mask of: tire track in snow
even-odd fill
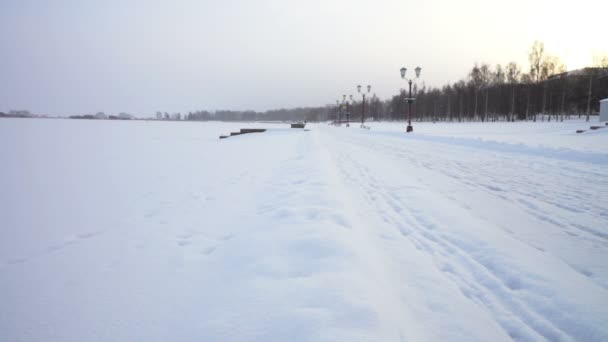
[[[448,176],[451,183],[464,185],[470,189],[472,193],[478,192],[487,194],[496,200],[497,207],[506,203],[517,216],[522,216],[518,211],[524,211],[537,221],[535,231],[536,238],[521,241],[539,250],[545,250],[546,240],[542,237],[547,234],[562,234],[566,240],[573,236],[584,241],[586,247],[601,253],[608,245],[602,233],[602,228],[608,224],[608,218],[604,208],[608,206],[608,174],[600,167],[583,163],[563,164],[550,158],[518,159],[510,155],[479,155],[478,159],[465,155],[476,152],[457,146],[446,153],[446,145],[429,142],[425,144],[392,136],[387,137],[390,144],[381,140],[381,136],[373,136],[372,144],[366,145],[358,144],[361,149],[375,152],[382,151],[397,160],[407,160],[408,164],[425,167],[430,176],[418,180],[459,203],[467,210],[476,205],[464,203],[468,195],[462,191],[458,199],[448,191],[433,183],[427,183],[426,178],[441,179],[442,174]],[[608,290],[608,267],[599,261],[601,257],[590,255],[584,263],[598,270],[594,273],[560,252],[555,254],[578,272],[586,276],[593,276],[592,280]],[[511,234],[529,232],[512,230],[518,225],[506,224],[499,224],[500,228]],[[563,250],[563,246],[556,245],[546,250],[553,253]],[[417,147],[406,150],[397,147],[404,144]],[[420,146],[431,153],[418,152]],[[463,159],[459,158],[461,152],[465,154]],[[574,249],[565,254],[575,254]],[[476,212],[481,217],[486,213]],[[348,142],[357,144],[356,140]],[[499,189],[495,184],[501,184]]]
[[[451,243],[436,233],[437,225],[426,218],[423,211],[407,205],[401,205],[401,201],[388,190],[375,182],[375,186],[367,188],[368,192],[375,191],[380,194],[384,202],[393,212],[392,216],[397,218],[389,221],[396,225],[405,237],[413,240],[417,248],[425,253],[431,255],[439,270],[446,273],[459,284],[461,290],[466,297],[492,309],[499,322],[505,329],[510,337],[517,339],[535,340],[542,337],[552,340],[566,339],[566,335],[517,301],[505,304],[505,298],[510,297],[508,290],[518,290],[521,282],[517,279],[510,279],[504,280],[490,268],[474,259],[467,250]],[[350,158],[343,156],[339,161],[340,165],[345,165],[343,172],[352,171],[358,169],[356,162]],[[503,319],[499,317],[512,315],[522,317],[516,324],[510,319]],[[361,181],[372,176],[368,174],[363,178],[353,181]],[[445,259],[455,259],[459,262],[446,262]],[[406,221],[407,226],[399,222]],[[475,281],[470,281],[473,274]]]
[[[423,157],[405,148],[391,146],[390,150],[379,144],[365,145],[351,136],[342,134],[343,142],[335,138],[326,144],[335,148],[338,164],[345,179],[364,190],[362,196],[371,206],[375,207],[385,222],[397,228],[404,237],[412,241],[421,250],[432,256],[440,270],[450,275],[453,280],[458,283],[465,296],[490,310],[498,318],[499,322],[512,338],[518,339],[533,340],[543,337],[552,340],[566,340],[571,338],[565,331],[574,334],[580,333],[580,327],[559,315],[559,308],[548,309],[536,301],[514,293],[527,291],[527,280],[535,277],[531,274],[511,272],[501,264],[502,259],[493,260],[492,255],[484,255],[482,249],[440,232],[439,224],[428,219],[428,215],[432,212],[408,203],[416,203],[411,199],[401,199],[392,192],[395,187],[380,184],[368,166],[363,165],[357,156],[364,156],[371,151],[386,158],[375,158],[379,165],[402,169],[403,164],[409,162],[409,172],[418,167],[417,175],[431,172],[426,179],[432,180],[439,176],[432,162],[422,162],[415,159]],[[424,184],[424,191],[434,192],[437,198],[446,195],[418,177],[417,184]],[[460,206],[462,212],[458,215],[471,216],[475,219],[479,220],[470,209],[454,204],[452,208]],[[488,194],[493,195],[497,188],[486,186]],[[374,171],[381,176],[383,170],[377,167]],[[467,186],[475,186],[474,182],[462,182]],[[422,191],[413,187],[409,191]],[[528,245],[525,241],[517,240],[518,242]],[[459,262],[448,261],[455,258]],[[499,196],[503,200],[508,199],[504,196]]]
[[[390,194],[390,190],[420,190],[419,186],[402,186],[385,189],[383,183],[377,180],[368,167],[353,161],[360,152],[347,148],[336,139],[325,139],[324,146],[333,146],[329,149],[340,179],[344,179],[344,184],[350,189],[348,197],[363,199],[363,201],[357,201],[356,207],[368,217],[365,222],[368,238],[375,243],[377,249],[383,253],[384,263],[392,266],[387,270],[387,274],[398,274],[397,278],[404,278],[407,283],[402,283],[389,276],[386,280],[395,286],[402,305],[415,307],[413,310],[417,319],[412,322],[403,322],[404,325],[422,325],[432,332],[431,340],[442,339],[454,339],[454,335],[441,335],[449,332],[459,331],[458,339],[489,339],[488,334],[495,340],[506,339],[508,335],[500,331],[498,324],[495,331],[487,328],[494,322],[484,317],[484,329],[472,326],[449,314],[455,309],[448,309],[450,299],[425,294],[426,290],[414,284],[431,282],[433,290],[454,294],[452,289],[443,289],[444,286],[436,287],[437,279],[444,277],[439,270],[420,271],[419,269],[428,269],[428,265],[433,263],[434,246],[430,239],[418,237],[421,227],[417,227],[415,218],[407,215],[407,208],[403,208]],[[385,252],[387,245],[398,252],[404,248],[411,249],[402,243],[405,238],[412,249],[418,251],[419,257],[414,259]],[[465,300],[456,298],[455,302],[461,303]],[[374,222],[384,222],[381,226]],[[469,306],[468,310],[477,311]],[[426,304],[417,303],[419,300]],[[417,272],[417,276],[411,275]]]

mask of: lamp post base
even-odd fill
[[[412,125],[408,125],[406,131],[408,133],[413,132],[413,127]]]

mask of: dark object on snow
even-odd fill
[[[267,129],[251,128],[243,128],[245,129],[241,129],[240,132],[242,134],[252,133],[256,133],[265,132],[266,130]]]
[[[585,132],[585,130],[577,130],[576,133],[581,133]]]
[[[604,128],[604,126],[591,126],[590,129],[592,130],[596,130],[602,128]]]
[[[230,137],[231,136],[246,134],[251,133],[259,133],[267,131],[265,130],[267,129],[255,128],[244,128],[237,132],[232,132],[231,131],[230,136],[222,135],[218,138],[223,139]]]
[[[291,128],[304,128],[306,124],[304,123],[292,123],[291,126]]]

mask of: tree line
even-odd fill
[[[589,115],[599,112],[599,100],[608,98],[608,56],[596,57],[593,66],[568,72],[565,66],[557,57],[547,53],[543,43],[536,41],[528,52],[528,60],[531,68],[526,72],[515,61],[504,65],[491,66],[486,63],[477,63],[471,68],[466,77],[452,84],[447,84],[440,87],[414,86],[416,101],[414,105],[414,119],[418,121],[469,121],[562,120],[572,115],[585,115],[589,120]],[[370,114],[379,120],[404,120],[407,112],[407,107],[405,89],[400,94],[394,95],[388,101],[370,104]]]
[[[302,108],[280,109],[270,110],[262,112],[258,112],[251,110],[242,111],[224,110],[219,110],[211,112],[206,110],[200,110],[188,113],[182,116],[180,112],[173,114],[158,112],[156,118],[160,120],[178,120],[201,121],[319,121],[328,119],[329,110],[325,107],[300,107]]]
[[[589,117],[599,111],[599,100],[608,98],[608,56],[596,56],[592,66],[577,70],[567,71],[563,62],[557,57],[547,52],[543,43],[535,40],[528,53],[529,70],[525,70],[515,62],[510,62],[504,65],[499,64],[492,66],[487,63],[475,63],[463,78],[456,82],[437,87],[415,84],[413,90],[416,100],[413,105],[413,121],[507,121],[524,120],[541,121],[562,120],[572,115]],[[215,111],[199,110],[185,114],[177,113],[157,112],[155,119],[159,120],[218,121],[323,121],[345,119],[347,111],[351,121],[360,121],[363,107],[366,119],[381,120],[405,120],[407,115],[406,90],[402,90],[384,101],[374,94],[366,99],[365,106],[360,100],[349,101],[344,104],[271,110],[260,112],[249,110],[243,111],[221,110]],[[0,113],[0,117],[28,117],[35,116],[26,111],[12,111],[8,113]]]
[[[562,120],[573,115],[589,117],[599,111],[599,99],[608,98],[608,56],[596,56],[592,66],[572,71],[566,71],[566,66],[558,57],[549,53],[542,42],[535,41],[528,52],[529,69],[525,70],[515,62],[510,62],[504,65],[498,64],[493,66],[486,63],[475,63],[466,76],[456,82],[437,87],[427,86],[423,83],[419,86],[415,84],[413,90],[416,100],[413,106],[413,121],[507,121],[524,120],[541,121]],[[246,111],[218,111],[214,112],[202,111],[191,112],[184,116],[184,120],[261,121],[309,121],[344,120],[348,111],[351,121],[360,121],[363,103],[357,100],[338,105],[272,110],[264,112]],[[365,117],[377,120],[405,120],[407,115],[406,90],[402,90],[390,98],[383,100],[374,95],[367,98],[365,105]]]

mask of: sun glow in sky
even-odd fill
[[[608,51],[605,26],[608,1],[588,0],[571,1],[521,0],[499,1],[465,0],[460,1],[366,0],[228,0],[222,1],[188,0],[5,0],[0,2],[0,45],[4,54],[0,68],[0,110],[28,109],[36,113],[59,115],[123,111],[150,117],[155,111],[184,112],[200,109],[245,109],[262,110],[285,107],[318,106],[333,103],[342,94],[356,93],[356,84],[371,84],[373,92],[382,98],[388,98],[404,86],[398,69],[422,67],[421,82],[436,87],[465,78],[475,62],[498,63],[518,62],[524,70],[528,70],[527,53],[535,40],[544,41],[547,53],[560,57],[572,69],[590,65],[594,51]]]
[[[555,2],[545,1],[535,3],[531,9],[539,13],[539,17],[535,20],[531,17],[529,28],[530,33],[545,43],[547,52],[560,58],[566,65],[569,70],[576,69],[592,65],[594,54],[608,53],[608,41],[605,37],[606,12],[608,14],[608,3],[604,1],[560,1]]]

